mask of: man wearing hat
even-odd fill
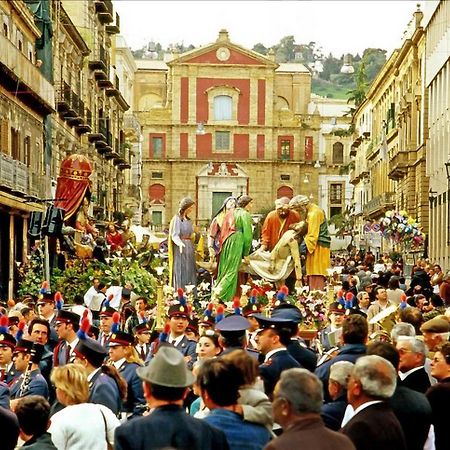
[[[425,344],[430,352],[435,352],[439,346],[449,341],[450,331],[450,324],[446,317],[441,315],[427,321],[420,327],[420,331],[422,332]]]
[[[256,337],[259,326],[258,322],[254,316],[256,314],[261,313],[261,308],[258,302],[252,303],[250,302],[242,308],[242,315],[250,322],[250,327],[246,330],[247,348],[257,351]]]
[[[195,377],[186,367],[184,359],[180,352],[170,346],[162,346],[148,365],[137,370],[137,374],[143,381],[144,394],[148,405],[153,411],[147,416],[129,421],[116,429],[114,446],[115,450],[155,450],[165,448],[191,449],[202,450],[225,450],[229,448],[224,433],[202,420],[196,419],[187,415],[183,407],[183,402],[188,394],[189,388],[195,381]]]
[[[308,229],[307,233],[304,237],[304,242],[307,250],[306,255],[306,274],[308,277],[308,283],[311,289],[324,289],[327,275],[327,271],[330,266],[330,246],[331,240],[328,229],[328,224],[323,210],[318,206],[310,202],[308,197],[303,195],[298,195],[290,200],[289,207],[297,211],[302,219],[306,219],[308,225]]]
[[[107,304],[102,307],[102,308],[99,314],[100,320],[100,332],[98,342],[106,349],[108,344],[111,333],[111,328],[113,324],[113,316],[116,310]]]
[[[100,343],[90,338],[79,339],[79,341],[75,348],[75,362],[84,366],[88,374],[89,389],[90,393],[89,402],[101,404],[111,409],[114,414],[118,415],[122,408],[122,392],[124,380],[120,376],[115,368],[103,365],[104,360],[106,356],[106,350]]]
[[[39,318],[47,320],[50,326],[50,334],[48,337],[48,343],[52,350],[53,350],[56,345],[58,341],[58,337],[55,328],[56,321],[55,304],[54,295],[50,293],[43,293],[37,302],[37,307]]]
[[[121,293],[121,297],[120,304],[118,309],[120,314],[121,322],[125,327],[125,325],[127,320],[134,312],[135,314],[135,309],[132,305],[131,300],[131,290],[127,288],[123,287]]]
[[[222,348],[224,349],[221,355],[225,355],[237,349],[245,349],[250,355],[256,359],[258,359],[259,354],[258,352],[247,347],[246,330],[251,327],[250,321],[238,314],[232,314],[218,322],[215,329],[220,332],[219,342]]]
[[[287,346],[287,350],[292,357],[303,367],[312,372],[314,372],[317,364],[317,357],[315,353],[309,349],[307,347],[304,341],[298,335],[298,325],[302,320],[302,315],[299,309],[294,305],[287,302],[283,302],[273,309],[272,314],[272,318],[279,318],[291,321],[291,335],[290,340]]]
[[[74,350],[79,340],[77,334],[79,327],[80,319],[81,319],[79,315],[70,311],[60,310],[57,315],[55,327],[60,340],[54,350],[53,366],[55,367],[64,365],[73,362],[75,358]]]
[[[261,250],[272,251],[275,246],[283,234],[289,229],[290,225],[294,224],[300,221],[300,215],[295,211],[289,209],[289,203],[290,199],[287,197],[281,197],[275,201],[275,210],[269,212],[265,219],[262,229],[261,236]]]
[[[11,407],[14,405],[13,399],[17,399],[29,395],[40,395],[48,399],[49,393],[48,385],[45,379],[41,374],[39,368],[39,362],[44,350],[44,346],[29,340],[21,339],[17,344],[14,350],[13,360],[17,371],[21,372],[21,375],[10,385]]]
[[[258,349],[265,358],[263,364],[260,365],[260,375],[264,383],[264,389],[266,394],[271,397],[276,384],[283,370],[291,368],[300,368],[302,367],[289,353],[286,348],[290,341],[291,333],[292,321],[276,317],[268,318],[261,314],[255,316],[258,321],[260,328],[257,338]]]
[[[122,407],[122,419],[142,415],[146,407],[146,403],[144,397],[142,387],[142,383],[136,373],[141,364],[133,346],[134,342],[134,338],[132,335],[119,331],[112,334],[109,343],[109,361],[118,371],[120,375],[124,378],[128,385],[127,394],[127,398]]]
[[[135,339],[135,343],[134,347],[141,360],[145,362],[149,354],[150,350],[150,342],[152,330],[151,331],[151,326],[147,321],[138,325],[133,328],[133,334]]]
[[[329,324],[324,328],[320,331],[319,338],[323,351],[323,352],[327,352],[338,345],[339,338],[342,330],[342,325],[345,315],[345,306],[337,302],[332,302],[328,308],[328,316]]]
[[[13,351],[15,347],[16,343],[15,339],[12,335],[8,333],[0,332],[0,381],[10,384],[14,379],[20,375],[16,369],[13,360]]]
[[[175,304],[170,307],[168,312],[170,328],[170,333],[167,342],[172,345],[183,355],[189,369],[192,369],[192,367],[197,358],[196,349],[196,342],[188,339],[185,333],[189,323],[189,314],[187,306],[180,304]]]

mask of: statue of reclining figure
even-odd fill
[[[295,270],[296,280],[296,286],[302,286],[302,272],[299,247],[299,239],[303,237],[307,231],[307,225],[306,221],[301,221],[291,226],[282,236],[274,248],[271,252],[257,250],[248,257],[248,263],[243,262],[241,266],[240,271],[253,275],[257,275],[271,282],[275,282],[278,285],[283,284],[285,279],[291,274],[292,270]]]

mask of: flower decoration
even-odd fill
[[[297,299],[296,305],[301,311],[303,318],[301,326],[305,329],[312,329],[314,328],[318,330],[322,329],[326,323],[326,313],[327,293],[319,290],[312,290],[305,294],[300,294]]]

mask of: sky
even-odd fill
[[[343,53],[362,54],[363,50],[370,47],[386,49],[389,54],[401,45],[401,40],[418,2],[405,0],[399,1],[388,0],[380,1],[359,0],[345,1],[331,0],[325,1],[183,1],[123,0],[113,0],[114,6],[120,17],[121,34],[132,49],[138,49],[152,41],[161,43],[164,48],[174,43],[198,46],[209,44],[216,40],[220,29],[227,28],[231,42],[251,49],[258,41],[268,47],[278,43],[283,36],[294,35],[296,44],[315,42],[321,47],[324,54],[332,53],[339,58]]]

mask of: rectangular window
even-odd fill
[[[280,154],[281,160],[288,160],[290,159],[291,145],[291,141],[289,140],[281,140],[280,147]]]
[[[280,176],[280,180],[283,181],[290,181],[290,175],[286,174],[281,174]]]
[[[163,179],[163,173],[161,172],[152,172],[151,174],[151,178],[154,179]]]
[[[161,159],[163,155],[162,156],[163,150],[163,138],[161,137],[152,137],[152,141],[153,157],[155,159]]]
[[[215,149],[218,151],[226,151],[230,150],[230,132],[226,131],[216,131],[215,136]]]
[[[330,203],[333,204],[341,204],[342,202],[342,184],[336,184],[330,184]]]
[[[152,225],[156,225],[158,226],[162,225],[162,211],[152,211]]]
[[[220,95],[215,97],[214,98],[214,120],[219,121],[232,120],[232,108],[233,106],[232,101],[232,97],[225,95]]]
[[[20,160],[20,144],[19,131],[11,127],[11,154],[12,158],[16,160]]]

